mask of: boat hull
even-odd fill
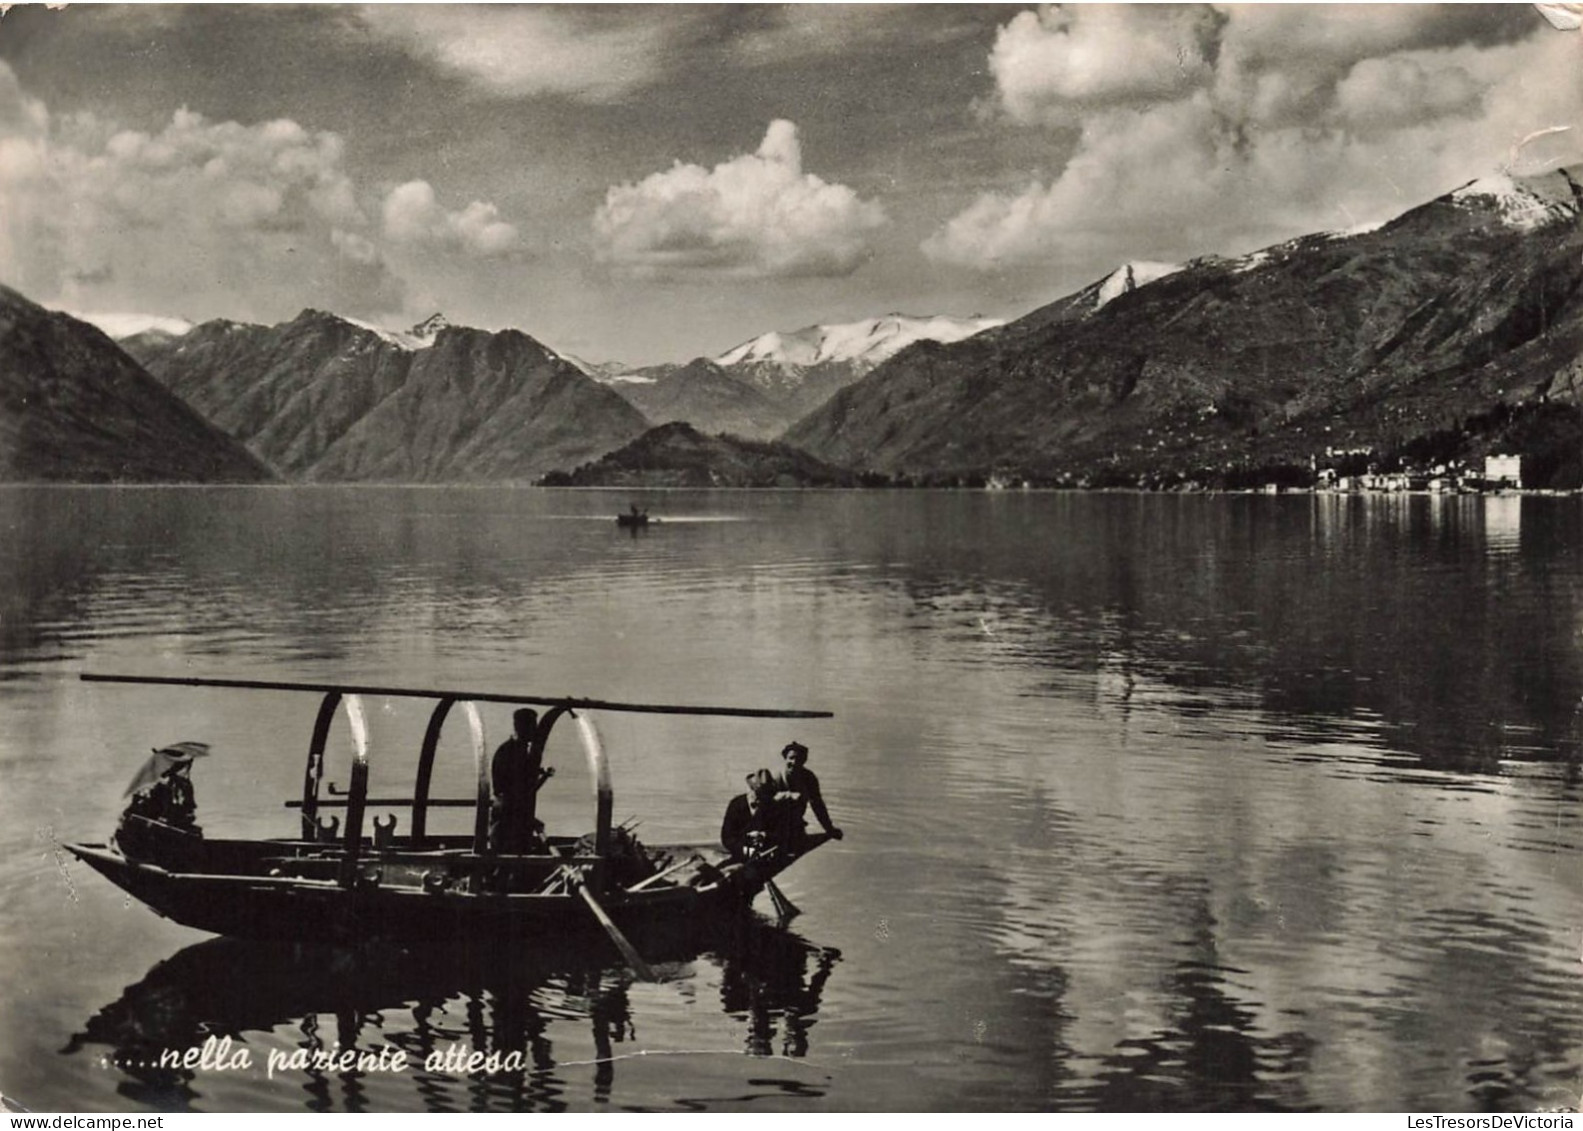
[[[429,890],[426,886],[380,883],[377,869],[365,865],[349,883],[338,878],[178,871],[152,863],[130,860],[110,845],[70,844],[67,849],[114,884],[162,916],[189,927],[227,936],[317,942],[385,938],[405,940],[452,939],[471,934],[505,938],[530,945],[538,938],[563,939],[570,933],[601,934],[596,918],[577,891],[529,892],[469,890],[467,885]],[[600,904],[622,930],[638,934],[683,937],[702,922],[746,909],[775,870],[729,866],[704,884],[662,886],[631,892],[615,886],[599,896]]]

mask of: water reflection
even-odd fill
[[[1515,553],[1520,547],[1523,499],[1519,496],[1489,496],[1483,500],[1484,534],[1487,551],[1493,555]]]
[[[1229,981],[1248,972],[1224,966],[1218,959],[1215,921],[1206,898],[1197,902],[1190,936],[1183,942],[1191,957],[1176,961],[1162,988],[1171,1013],[1168,1023],[1146,1037],[1119,1040],[1096,1074],[1098,1083],[1082,1090],[1083,1106],[1102,1111],[1289,1111],[1314,1109],[1303,1085],[1316,1043],[1300,1031],[1269,1035],[1260,1032],[1258,1016],[1226,991]]]
[[[988,661],[1033,664],[1057,673],[1112,668],[1180,688],[1208,687],[1256,696],[1272,714],[1294,720],[1302,731],[1369,718],[1372,744],[1410,753],[1430,768],[1495,771],[1504,760],[1583,760],[1576,709],[1583,668],[1574,638],[1583,615],[1571,561],[1583,534],[1583,515],[1572,500],[1511,496],[1202,498],[1020,494],[1012,498],[890,493],[817,500],[818,515],[751,524],[751,535],[707,536],[707,523],[675,527],[708,544],[711,577],[764,578],[783,596],[816,583],[870,592],[894,587],[916,602],[919,626],[959,644],[993,635],[1000,648]],[[160,635],[228,665],[239,660],[332,670],[364,642],[404,648],[421,632],[440,663],[508,650],[543,657],[542,626],[575,597],[634,571],[648,585],[695,590],[699,547],[677,535],[630,546],[600,509],[597,522],[549,522],[553,507],[604,508],[600,497],[366,490],[310,492],[243,490],[216,493],[18,490],[0,493],[0,528],[28,532],[0,549],[0,681],[113,641]]]
[[[1575,635],[1583,614],[1572,560],[1583,534],[1583,514],[1575,500],[1537,497],[1321,496],[1203,498],[1160,496],[1017,496],[977,509],[920,501],[919,534],[898,554],[911,559],[899,583],[917,605],[922,624],[959,623],[963,639],[994,637],[997,662],[1030,663],[1055,673],[1101,671],[1120,697],[1144,677],[1177,692],[1171,710],[1187,714],[1230,697],[1252,701],[1277,720],[1290,720],[1296,735],[1366,736],[1369,746],[1435,770],[1495,772],[1508,760],[1574,762],[1583,757],[1577,708],[1583,669]],[[1004,521],[985,525],[990,509]]]
[[[107,1062],[124,1074],[117,1093],[142,1105],[169,1110],[245,1109],[248,1094],[268,1095],[271,1109],[291,1102],[313,1111],[362,1111],[414,1105],[433,1111],[563,1110],[609,1103],[622,1054],[642,1051],[632,972],[612,953],[585,944],[546,943],[510,955],[487,944],[459,944],[411,950],[384,944],[355,949],[214,939],[191,946],[158,963],[72,1035],[59,1053],[77,1057],[93,1046],[108,1046]],[[824,989],[841,954],[753,916],[711,929],[704,945],[673,944],[649,954],[666,982],[681,988],[718,977],[720,1008],[743,1030],[742,1047],[755,1056],[806,1057]],[[352,1050],[392,1057],[399,1048],[408,1058],[403,1072],[367,1070],[310,1058]],[[208,1038],[214,1059],[190,1068],[161,1062],[162,1053],[202,1048]],[[250,1066],[239,1070],[217,1069],[227,1050],[247,1049]],[[474,1052],[483,1056],[470,1071],[465,1058]],[[280,1058],[272,1080],[268,1073],[271,1055]],[[557,1056],[557,1043],[573,1051]]]
[[[722,966],[721,1003],[724,1011],[747,1022],[746,1051],[752,1055],[800,1057],[808,1055],[811,1029],[815,1021],[824,988],[841,956],[835,948],[813,946],[790,932],[758,929],[750,924],[746,937],[739,932],[729,950],[715,956]]]

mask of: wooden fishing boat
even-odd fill
[[[604,711],[765,718],[826,718],[830,712],[624,703],[588,699],[369,686],[83,674],[87,681],[301,692],[321,695],[307,756],[301,797],[284,803],[301,811],[299,836],[258,840],[212,838],[130,813],[111,842],[68,844],[70,852],[156,912],[186,926],[225,935],[309,940],[420,939],[496,933],[524,942],[583,929],[603,930],[640,975],[647,970],[628,933],[694,926],[703,917],[742,909],[766,889],[782,917],[794,911],[773,884],[773,877],[825,841],[822,835],[794,836],[740,861],[714,845],[645,846],[614,821],[609,765],[589,715]],[[479,702],[543,708],[534,741],[541,752],[554,724],[568,715],[578,722],[595,787],[595,829],[584,837],[550,836],[523,853],[498,852],[489,844],[490,787]],[[364,695],[433,700],[411,797],[370,797],[368,755],[360,701]],[[432,798],[430,784],[442,728],[458,703],[469,721],[477,773],[477,793],[471,798]],[[321,795],[331,723],[344,708],[357,744],[348,789]],[[433,835],[426,830],[430,809],[471,806],[475,831],[470,835]],[[364,827],[369,810],[408,810],[408,831],[398,835],[396,817]]]

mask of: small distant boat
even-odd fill
[[[648,511],[640,509],[634,504],[627,512],[619,513],[616,517],[617,526],[624,528],[640,528],[647,527],[651,521]],[[653,522],[659,522],[655,518]]]
[[[830,712],[631,703],[442,690],[214,679],[83,674],[84,681],[306,692],[322,696],[308,751],[302,796],[285,803],[301,814],[300,834],[276,839],[216,839],[128,816],[116,841],[67,845],[72,853],[157,913],[188,926],[224,935],[305,940],[430,939],[502,932],[530,945],[577,928],[603,930],[641,977],[649,971],[624,932],[646,927],[689,925],[705,914],[745,908],[760,891],[767,891],[782,917],[794,911],[772,883],[773,877],[828,839],[812,834],[748,861],[731,858],[716,845],[643,845],[613,821],[609,766],[587,713],[600,711],[772,718],[824,718]],[[528,853],[497,852],[486,837],[491,798],[482,724],[475,701],[545,706],[538,740],[542,745],[555,721],[570,713],[578,722],[596,788],[596,829],[585,837],[549,836]],[[436,700],[421,750],[412,795],[398,798],[370,796],[366,740],[361,734],[361,695]],[[444,719],[459,702],[470,722],[478,783],[475,797],[431,799],[430,782]],[[357,745],[348,789],[320,793],[330,726],[344,701]],[[473,835],[434,835],[426,830],[428,810],[442,806],[474,809]],[[408,809],[410,830],[396,836],[394,817],[365,833],[367,810]],[[346,819],[323,821],[320,813],[338,808]],[[139,825],[137,837],[125,837],[127,821]]]

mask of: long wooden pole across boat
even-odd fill
[[[808,710],[628,703],[566,696],[558,697],[435,689],[404,688],[368,685],[186,677],[139,676],[114,674],[80,673],[81,680],[92,682],[329,693],[334,692],[375,696],[462,700],[547,706],[564,706],[575,709],[665,714],[763,718],[831,718],[834,712]]]

